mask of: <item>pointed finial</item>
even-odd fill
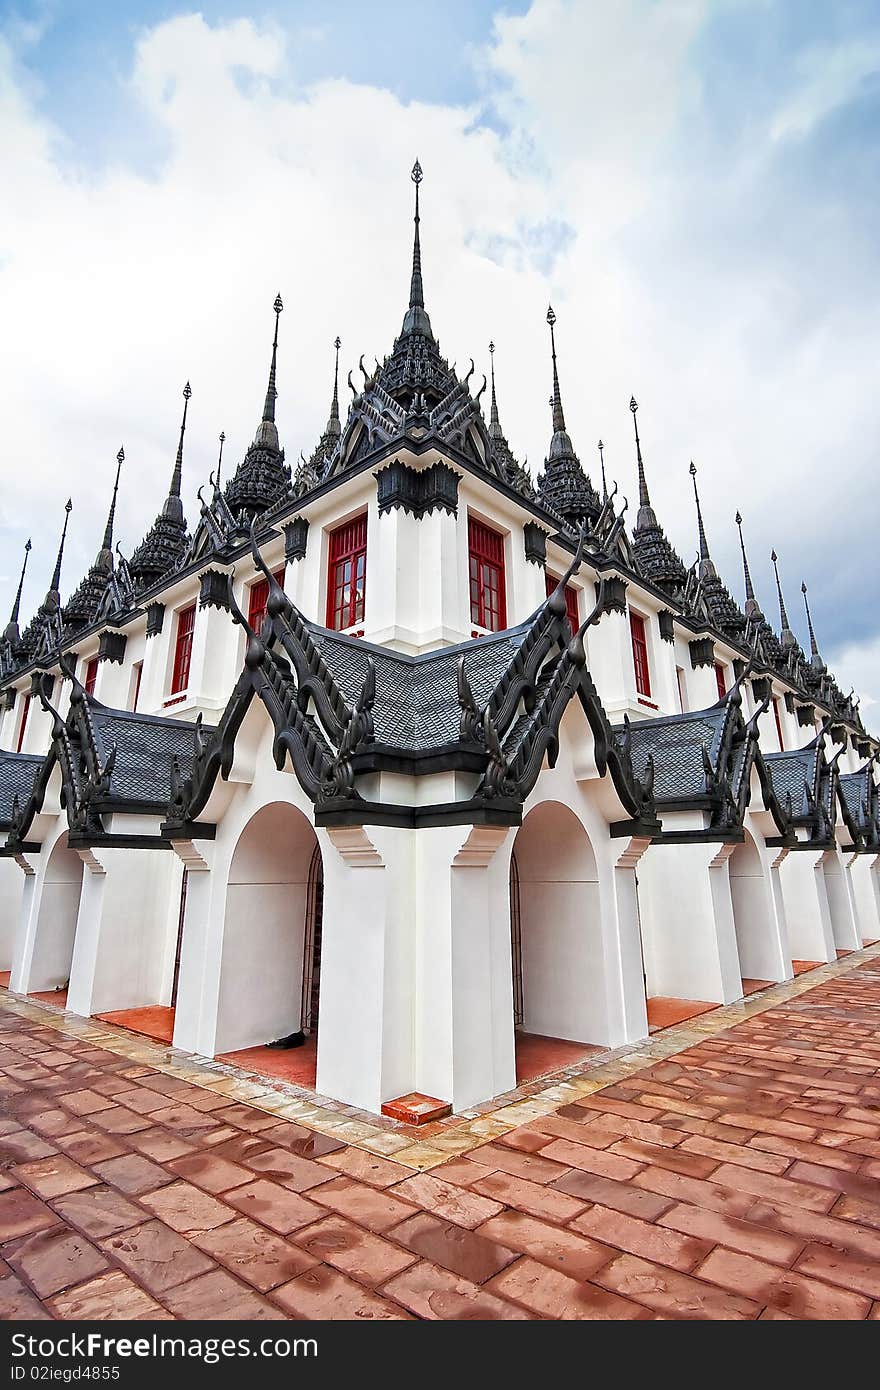
[[[216,490],[219,491],[221,486],[221,474],[223,450],[226,438],[224,430],[220,432],[219,439],[219,447],[215,486]]]
[[[820,655],[811,617],[810,609],[807,595],[808,591],[805,581],[802,581],[801,589],[803,596],[810,640],[811,658],[811,664],[818,674],[822,674],[827,669]]]
[[[97,559],[96,564],[106,569],[113,569],[113,555],[112,548],[115,513],[122,464],[125,460],[124,449],[121,445],[116,457],[117,467],[111,502],[106,523],[102,546]]]
[[[424,308],[424,298],[422,276],[420,245],[420,229],[419,186],[423,178],[423,171],[417,158],[411,172],[411,179],[415,186],[414,233],[413,255],[410,298],[409,303],[410,308]]]
[[[640,504],[636,522],[635,530],[642,530],[657,525],[656,516],[651,506],[640,443],[637,419],[638,404],[632,395],[629,406],[633,418],[637,456],[637,462]]]
[[[339,361],[339,351],[341,347],[341,339],[338,334],[334,340],[335,357],[334,382],[330,415],[328,425],[328,432],[339,434],[340,430],[340,425],[338,391]]]
[[[746,601],[744,611],[747,618],[758,612],[759,608],[754,591],[742,530],[742,517],[738,509],[734,520],[738,529],[743,565]]]
[[[553,370],[553,394],[551,399],[553,428],[554,434],[564,432],[566,428],[559,385],[555,344],[555,328],[556,316],[551,304],[547,312],[546,320],[550,328],[551,338],[551,350]]]
[[[19,632],[18,623],[23,586],[30,552],[32,548],[32,543],[29,537],[25,544],[22,568],[9,623],[4,631],[4,641],[15,644],[19,639]]]
[[[276,368],[279,326],[280,314],[283,310],[283,303],[279,293],[274,300],[273,307],[275,318],[274,333],[269,378],[262,419],[263,422],[274,424],[275,420],[275,404],[277,395],[276,386]]]
[[[703,521],[697,483],[697,468],[691,459],[689,470],[692,480],[697,512],[698,524],[700,555],[699,578],[709,577],[714,574],[714,566],[711,560],[705,529]]]
[[[778,568],[778,556],[774,549],[770,554],[774,569],[777,590],[779,607],[781,631],[781,644],[784,650],[793,646],[796,640],[790,627],[785,605]]]
[[[497,438],[501,433],[500,420],[496,396],[494,361],[495,347],[494,341],[490,341],[488,348],[490,356],[491,391],[489,437]]]
[[[608,501],[608,494],[605,469],[604,460],[604,444],[601,438],[598,442],[598,449],[600,457],[600,466],[602,482],[603,496],[603,502]]]
[[[180,499],[181,491],[183,453],[183,447],[189,401],[192,395],[192,390],[188,380],[183,390],[184,405],[182,415],[177,453],[168,496],[162,512],[165,516],[175,520],[183,521],[183,511]]]
[[[65,505],[65,517],[58,551],[55,566],[46,599],[48,605],[53,594],[56,599],[60,598],[60,580],[63,555],[69,520],[72,509],[72,501],[69,497]]]

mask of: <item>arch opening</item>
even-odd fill
[[[262,807],[246,824],[233,851],[227,886],[215,1051],[219,1056],[265,1075],[279,1076],[314,1089],[316,1076],[320,995],[320,968],[323,919],[323,863],[315,830],[302,812],[288,803],[278,802]]]
[[[512,1022],[515,1030],[516,1074],[519,1082],[572,1065],[606,1046],[608,1035],[605,965],[601,927],[598,872],[592,844],[579,818],[567,807],[557,802],[545,802],[530,810],[517,833],[511,858],[510,895],[512,986]]]
[[[66,1006],[82,887],[83,865],[76,853],[69,848],[67,833],[63,832],[51,851],[42,886],[34,939],[34,946],[29,977],[29,992],[34,996],[62,1006]]]

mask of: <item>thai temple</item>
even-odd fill
[[[67,501],[44,601],[29,622],[20,614],[24,567],[0,647],[0,967],[11,991],[56,999],[76,1016],[160,1019],[170,1045],[203,1058],[252,1058],[272,1043],[302,1061],[301,1080],[318,1094],[371,1113],[415,1094],[460,1111],[512,1090],[530,1040],[558,1040],[572,1051],[620,1047],[648,1037],[656,1002],[722,1004],[880,937],[880,747],[824,663],[804,592],[803,627],[774,554],[778,614],[764,614],[754,592],[741,516],[742,579],[728,585],[717,571],[701,511],[696,468],[681,486],[694,517],[695,563],[677,555],[651,502],[651,455],[632,399],[634,517],[603,476],[591,479],[565,423],[565,324],[547,312],[550,437],[542,470],[533,478],[504,434],[492,344],[489,381],[449,365],[435,335],[422,284],[418,162],[410,291],[399,334],[383,360],[348,374],[349,406],[340,406],[338,338],[329,414],[312,453],[290,468],[275,415],[284,346],[281,297],[275,300],[267,391],[252,443],[233,471],[222,455],[191,519],[182,505],[189,384],[178,431],[169,419],[170,486],[142,540],[127,557],[113,540],[117,492],[126,467],[121,449],[106,527],[90,570],[75,587],[64,580]]]

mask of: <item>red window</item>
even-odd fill
[[[248,621],[251,628],[259,634],[265,617],[269,593],[269,583],[267,579],[262,579],[251,586],[249,593],[249,606]],[[272,576],[283,587],[285,570],[282,568]]]
[[[682,713],[687,712],[686,687],[686,682],[683,668],[676,666],[676,675],[680,709]]]
[[[98,658],[94,657],[87,662],[84,679],[84,688],[87,694],[93,694],[95,689],[98,671]]]
[[[143,661],[135,664],[133,671],[133,688],[131,710],[137,711],[143,671]]]
[[[725,669],[722,663],[715,661],[714,668],[719,699],[725,699],[727,692],[725,674]]]
[[[186,690],[189,680],[196,609],[196,603],[178,612],[175,650],[171,689],[172,695]]]
[[[469,569],[471,622],[490,631],[498,631],[506,628],[506,603],[504,569],[504,543],[503,536],[469,516]]]
[[[782,727],[779,708],[779,702],[777,697],[773,697],[773,709],[780,751],[784,751],[784,743]]]
[[[364,609],[367,544],[367,516],[363,514],[330,533],[327,604],[327,626],[335,630],[344,630],[364,620]]]
[[[638,694],[650,698],[651,692],[645,620],[641,615],[630,609],[630,624],[636,688]]]
[[[573,632],[577,632],[580,626],[577,590],[571,585],[566,585],[565,592],[566,609],[568,620]],[[548,597],[553,593],[558,583],[558,579],[545,571],[546,593]]]
[[[23,696],[21,716],[18,735],[16,751],[20,752],[22,748],[24,740],[31,701],[31,695],[28,693]]]

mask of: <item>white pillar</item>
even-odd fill
[[[633,838],[620,842],[622,847],[614,867],[614,903],[617,921],[619,1000],[619,1014],[616,1019],[609,1008],[609,1020],[612,1024],[612,1046],[648,1037],[645,978],[640,915],[639,863],[651,843],[649,839]],[[619,1026],[620,1038],[615,1036]]]
[[[641,916],[649,997],[664,996],[727,1003],[743,996],[727,861],[735,846],[731,844],[694,843],[658,845],[645,858],[639,872]]]
[[[880,856],[869,854],[860,854],[855,856],[848,867],[853,893],[859,933],[861,942],[875,941],[880,938]]]
[[[861,949],[862,942],[857,928],[851,882],[840,853],[836,848],[827,851],[823,860],[823,869],[835,948],[849,951]]]
[[[792,959],[828,962],[837,959],[823,865],[824,850],[792,849],[781,868],[780,873]]]

